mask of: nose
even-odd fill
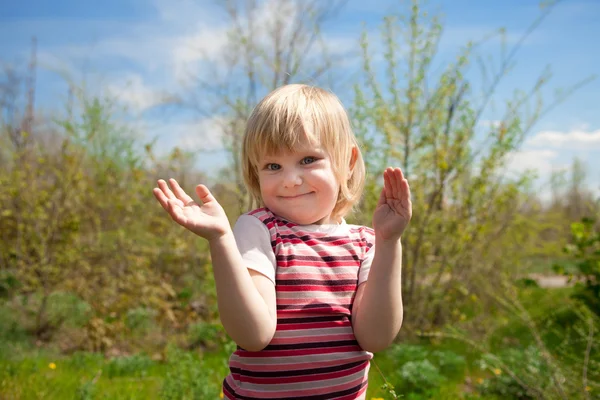
[[[302,173],[296,169],[295,168],[291,168],[286,171],[283,178],[283,183],[284,187],[288,188],[301,185],[302,183]]]

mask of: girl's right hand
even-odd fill
[[[153,193],[161,205],[177,223],[200,236],[205,238],[209,241],[218,238],[231,231],[231,228],[227,217],[222,207],[212,195],[206,186],[200,184],[196,188],[196,192],[203,205],[198,205],[179,185],[175,179],[169,179],[172,191],[163,179],[158,181],[158,188],[153,188]]]

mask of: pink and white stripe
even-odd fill
[[[303,399],[308,400],[365,399],[369,364],[372,354],[361,349],[353,333],[351,321],[352,302],[357,288],[361,263],[374,241],[374,233],[372,229],[364,227],[344,225],[330,231],[312,231],[304,227],[281,219],[263,207],[248,214],[260,220],[268,228],[277,263],[276,274],[276,287],[278,322],[274,338],[264,350],[257,352],[249,352],[240,348],[232,354],[229,364],[230,373],[223,382],[223,392],[226,398],[247,400],[260,399]]]

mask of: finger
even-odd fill
[[[403,172],[401,168],[397,168],[398,174],[399,172],[400,179],[405,179]]]
[[[378,199],[377,207],[378,207],[387,203],[387,200],[385,188],[383,188],[380,194],[379,201]]]
[[[393,191],[393,187],[391,181],[391,170],[392,169],[388,168],[384,171],[384,184],[385,194],[387,198],[393,198],[394,196]]]
[[[168,199],[164,194],[162,190],[158,188],[153,188],[153,193],[156,198],[164,209],[168,212]]]
[[[193,201],[193,199],[183,190],[175,179],[170,179],[169,181],[176,197],[180,200],[186,205]]]
[[[196,193],[200,200],[204,203],[213,202],[211,201],[216,201],[216,200],[211,193],[208,188],[204,185],[201,184],[196,186]]]
[[[402,179],[403,179],[401,170],[398,168],[394,168],[392,174],[393,178],[392,180],[392,184],[395,195],[396,198],[400,198],[401,194],[401,185]]]
[[[161,180],[158,181],[158,185],[160,189],[163,192],[167,199],[172,199],[176,198],[176,197],[170,189],[168,185],[165,181],[161,179]]]
[[[410,200],[411,199],[411,195],[410,188],[408,181],[405,179],[404,179],[400,182],[400,186],[401,192],[403,197],[405,197]]]
[[[402,192],[401,203],[404,208],[408,211],[408,216],[409,220],[411,219],[412,215],[412,206],[410,188],[407,180],[405,178],[402,182]]]

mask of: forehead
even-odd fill
[[[326,156],[328,153],[324,148],[319,145],[312,145],[309,143],[297,146],[293,149],[289,149],[285,147],[282,147],[268,151],[263,151],[260,156],[261,159],[284,158],[289,157],[311,155],[319,155]]]
[[[321,142],[321,138],[317,135],[307,133],[300,130],[296,130],[292,133],[283,134],[277,137],[273,137],[272,135],[268,135],[266,140],[261,143],[257,147],[258,152],[261,157],[268,156],[274,156],[286,154],[289,155],[306,152],[315,151],[324,151],[323,145]]]

